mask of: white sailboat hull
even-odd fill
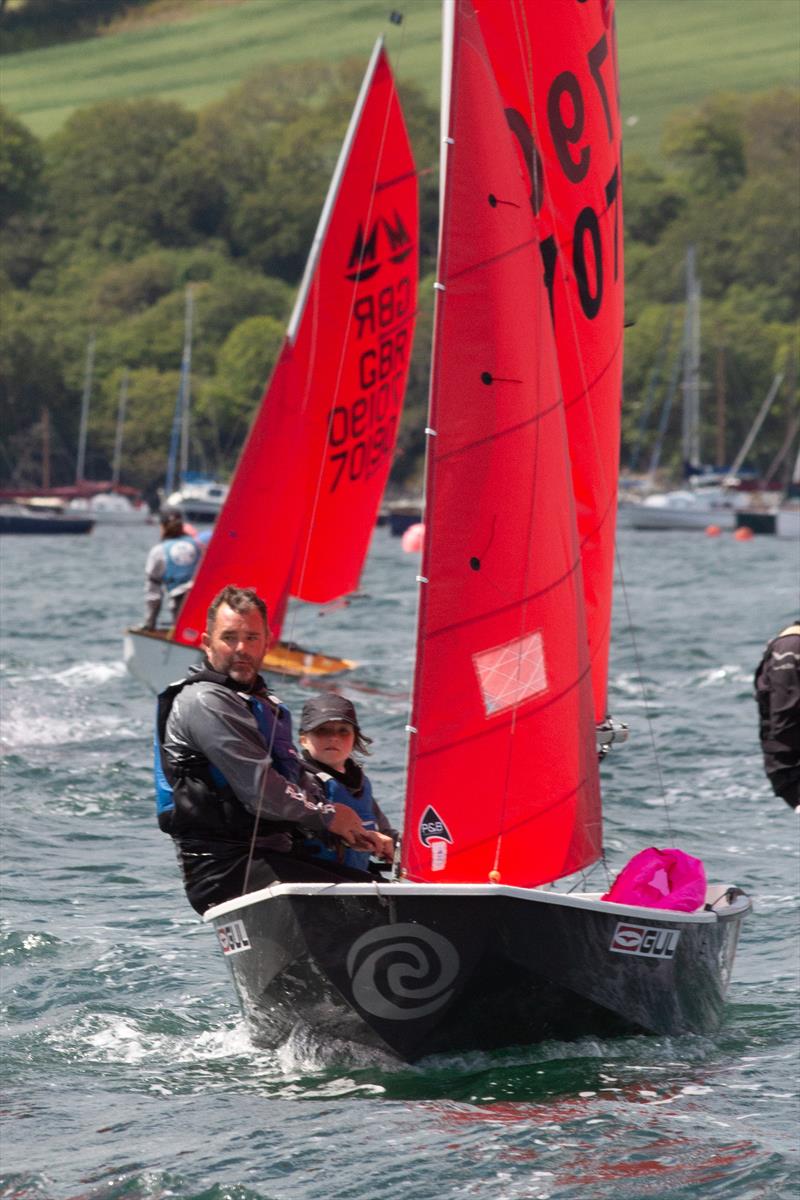
[[[171,683],[184,677],[192,666],[200,663],[202,656],[200,650],[169,640],[167,630],[150,631],[129,629],[124,633],[123,648],[124,661],[130,673],[157,694]],[[356,661],[325,655],[304,649],[292,643],[276,642],[269,648],[261,667],[267,672],[295,677],[319,677],[335,675],[354,668]]]
[[[713,496],[709,494],[712,489],[682,490],[652,495],[639,503],[620,504],[618,511],[618,524],[625,527],[650,530],[667,529],[693,529],[704,530],[710,525],[715,525],[722,530],[733,530],[736,525],[736,515],[746,501],[744,497],[724,495],[721,489]]]
[[[775,520],[775,531],[777,536],[781,538],[793,539],[796,543],[800,543],[800,502],[792,507],[782,506],[777,509]]]
[[[319,1039],[368,1045],[409,1062],[431,1053],[531,1044],[550,1037],[610,1036],[623,1033],[712,1034],[720,1025],[741,922],[751,901],[737,889],[710,888],[704,910],[686,913],[603,902],[598,894],[571,894],[494,885],[396,883],[364,884],[279,884],[213,907],[203,917],[217,931],[253,1040],[265,1046],[277,1046],[292,1032],[306,1027]]]

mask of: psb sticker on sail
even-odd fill
[[[235,920],[226,924],[217,926],[216,931],[223,952],[226,956],[251,949],[251,944],[242,920]]]
[[[419,838],[422,844],[427,846],[433,841],[443,841],[452,844],[453,839],[444,821],[430,804],[425,810],[420,821],[419,830]]]
[[[615,929],[610,948],[614,952],[659,958],[673,958],[680,936],[680,930],[641,926],[619,922]]]

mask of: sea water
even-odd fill
[[[364,1050],[341,1056],[309,1037],[268,1052],[251,1047],[215,937],[185,903],[170,842],[155,827],[151,782],[152,698],[122,666],[121,629],[142,614],[143,561],[156,530],[97,528],[90,537],[7,537],[2,543],[2,822],[4,865],[2,948],[4,1104],[0,1158],[0,1196],[16,1200],[315,1200],[382,1197],[386,1200],[638,1200],[645,1197],[787,1200],[800,1192],[798,1156],[798,817],[771,794],[762,772],[751,678],[764,643],[797,613],[800,551],[769,536],[747,542],[683,533],[621,532],[610,690],[611,712],[631,727],[630,743],[613,751],[602,767],[607,858],[588,882],[598,888],[642,846],[676,845],[704,859],[710,879],[739,884],[752,894],[755,907],[743,930],[724,1026],[715,1037],[636,1037],[551,1043],[499,1052],[434,1057],[409,1068]],[[419,562],[383,528],[376,530],[361,594],[335,609],[298,608],[285,632],[303,644],[360,660],[359,669],[339,684],[355,701],[375,749],[369,768],[382,806],[399,821]],[[274,685],[296,714],[313,686],[275,679]],[[492,765],[476,762],[475,787]]]

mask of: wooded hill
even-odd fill
[[[75,109],[51,135],[41,139],[8,110],[0,117],[0,285],[0,411],[6,436],[0,478],[21,484],[40,482],[38,425],[44,406],[50,411],[56,481],[72,481],[87,341],[94,330],[97,343],[86,475],[107,478],[113,446],[116,398],[123,369],[130,371],[124,479],[152,493],[164,477],[167,444],[178,385],[186,284],[195,294],[193,466],[223,474],[232,467],[274,358],[366,60],[366,51],[358,59],[262,65],[220,99],[192,110],[169,98],[116,99]],[[797,90],[779,88],[768,92],[717,94],[666,119],[658,155],[625,151],[627,317],[623,463],[636,445],[645,459],[653,428],[638,437],[644,398],[656,414],[670,369],[663,368],[660,391],[649,388],[654,364],[673,361],[682,326],[683,262],[688,244],[695,244],[703,294],[704,447],[731,460],[777,371],[788,366],[796,347],[800,279],[797,165],[800,139]],[[414,364],[393,481],[412,485],[420,472],[433,290],[423,282]],[[429,96],[401,72],[402,95],[420,167],[436,163],[439,119]],[[750,458],[763,470],[778,449],[798,400],[786,384]],[[435,170],[422,178],[422,279],[432,282],[437,213]],[[5,57],[3,67],[43,55],[83,55],[88,47],[132,37],[134,32]],[[678,467],[677,408],[661,460]],[[625,57],[625,34],[621,32],[622,86],[639,68]],[[725,399],[726,428],[717,429],[718,396]],[[286,22],[287,5],[259,1]],[[620,26],[636,6],[620,0]],[[252,3],[227,8],[229,23]]]

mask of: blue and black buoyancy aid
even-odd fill
[[[168,591],[189,582],[194,575],[201,553],[200,547],[197,541],[187,533],[178,537],[165,539],[163,545],[165,560],[165,570],[162,582]]]
[[[304,753],[302,765],[323,784],[327,798],[331,803],[347,805],[357,813],[366,829],[377,830],[371,783],[361,767],[351,759],[347,759],[345,775],[339,773],[335,776],[327,771],[324,765]],[[342,858],[341,843],[327,844],[319,838],[307,838],[304,843],[304,850],[315,858],[324,861],[338,861],[347,866],[365,871],[369,869],[370,852],[345,847]]]
[[[242,692],[236,682],[225,675],[208,668],[201,668],[184,679],[170,685],[158,695],[154,739],[154,774],[157,820],[162,831],[176,835],[176,820],[175,789],[178,779],[175,768],[169,762],[164,750],[167,722],[175,699],[185,687],[201,682],[217,683],[236,691],[247,703],[256,721],[260,733],[277,771],[291,782],[299,783],[302,770],[292,739],[290,712],[276,698],[267,694],[251,694]],[[191,777],[195,794],[205,786],[223,800],[231,798],[232,792],[222,772],[202,756],[197,755],[181,764],[179,773],[182,780]],[[284,823],[274,822],[276,826],[284,827]]]

